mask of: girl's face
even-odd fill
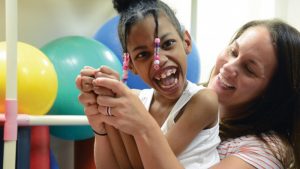
[[[225,115],[227,112],[242,111],[257,98],[262,97],[264,92],[268,85],[277,67],[277,61],[275,53],[275,49],[273,45],[272,40],[268,31],[265,27],[259,26],[247,29],[243,34],[218,56],[216,63],[215,69],[210,82],[209,87],[213,89],[218,95],[220,105],[221,115]],[[234,116],[234,114],[230,114],[230,116]]]
[[[127,40],[127,49],[130,55],[131,62],[130,65],[131,71],[137,74],[150,86],[156,90],[156,93],[169,99],[177,99],[183,91],[186,84],[186,73],[187,67],[186,56],[191,50],[191,41],[187,32],[185,33],[184,40],[181,39],[178,33],[167,17],[161,14],[162,15],[158,15],[158,36],[160,39],[160,49],[159,53],[160,59],[160,69],[156,71],[153,67],[154,55],[155,21],[152,15],[146,16],[143,20],[139,21],[131,27]]]

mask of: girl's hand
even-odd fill
[[[82,92],[91,92],[93,89],[92,81],[95,79],[95,75],[97,71],[99,71],[100,70],[87,66],[86,66],[81,70],[80,75],[77,76],[75,82],[77,88]]]

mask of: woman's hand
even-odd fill
[[[107,114],[107,107],[109,107],[111,116],[106,116],[103,118],[104,122],[115,127],[116,128],[128,134],[133,135],[140,134],[146,130],[150,128],[151,124],[149,121],[153,121],[154,120],[148,112],[143,104],[135,93],[119,80],[103,77],[98,77],[93,82],[94,86],[102,87],[106,88],[110,90],[114,93],[114,97],[103,95],[97,95],[97,104],[99,105],[98,110],[103,114]]]
[[[98,70],[99,72],[99,69],[96,69],[92,67],[86,66],[80,71],[80,73],[76,78],[75,83],[77,88],[82,92],[92,92],[93,88],[92,82],[95,78],[95,75]]]
[[[102,114],[98,112],[98,105],[96,101],[97,94],[93,91],[93,83],[92,83],[95,78],[96,72],[100,71],[99,70],[91,67],[86,66],[81,70],[80,75],[77,76],[76,81],[75,79],[76,87],[80,90],[80,94],[78,97],[79,102],[84,106],[84,111],[88,119],[89,123],[95,132],[99,133],[106,133],[104,126],[102,115]]]

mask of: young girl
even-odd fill
[[[124,73],[123,81],[127,80],[127,68],[138,75],[152,88],[139,91],[133,91],[129,89],[120,81],[116,81],[118,74],[107,67],[103,67],[97,70],[90,68],[85,68],[75,82],[82,93],[79,99],[85,106],[85,112],[95,133],[95,159],[97,168],[144,168],[144,162],[150,160],[141,159],[138,152],[143,151],[143,147],[136,146],[136,138],[125,134],[127,129],[123,128],[126,117],[139,120],[141,114],[147,114],[158,123],[166,137],[171,148],[185,168],[209,168],[220,160],[216,148],[220,141],[218,134],[218,104],[216,94],[210,90],[194,84],[186,80],[187,60],[187,55],[191,50],[191,38],[187,31],[182,30],[180,25],[172,10],[163,2],[155,0],[134,1],[114,0],[114,6],[121,15],[118,30],[124,53],[124,61],[123,65]],[[115,82],[113,86],[105,86],[111,81]],[[133,131],[136,129],[132,128],[127,130]],[[125,133],[119,131],[120,127]],[[138,94],[139,100],[135,95]]]

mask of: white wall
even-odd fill
[[[65,36],[72,35],[93,36],[103,23],[113,17],[116,13],[112,6],[111,0],[87,0],[89,1],[81,0],[18,0],[18,39],[35,46],[40,47],[55,39]],[[5,0],[0,0],[0,41],[5,41]]]
[[[280,18],[291,24],[300,30],[300,14],[299,10],[300,4],[300,0],[228,0],[224,1],[220,0],[204,0],[178,1],[164,0],[168,3],[178,12],[177,16],[181,19],[188,29],[192,32],[193,38],[196,42],[201,59],[201,70],[200,81],[203,82],[208,80],[209,74],[215,62],[216,57],[221,50],[225,47],[236,30],[243,24],[254,19]],[[191,9],[195,9],[196,16],[191,17]],[[191,4],[196,4],[197,8],[191,7]]]

